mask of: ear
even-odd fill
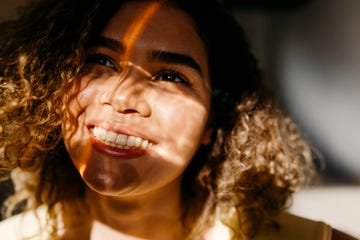
[[[206,129],[203,135],[201,143],[204,145],[207,145],[211,143],[211,137],[213,132],[213,128],[210,128]]]

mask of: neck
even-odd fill
[[[93,219],[90,239],[94,240],[101,239],[159,239],[185,239],[186,231],[182,220],[183,209],[181,201],[180,184],[180,180],[153,192],[132,196],[109,196],[103,195],[88,189],[87,194],[87,198]]]

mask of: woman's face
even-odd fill
[[[206,127],[210,105],[210,87],[206,51],[202,41],[196,32],[189,17],[178,9],[158,5],[160,3],[131,2],[122,7],[108,23],[99,37],[93,40],[88,51],[87,65],[84,73],[77,78],[81,86],[74,99],[68,103],[69,112],[77,121],[65,120],[63,127],[65,144],[72,160],[88,186],[97,192],[108,195],[121,195],[138,194],[157,190],[173,183],[179,183],[182,174],[200,145],[207,141]]]

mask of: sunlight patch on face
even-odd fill
[[[189,107],[184,109],[188,111],[180,111],[180,109],[173,110],[177,113],[164,110],[161,114],[162,118],[169,122],[174,122],[170,129],[163,125],[162,132],[158,135],[165,134],[160,138],[166,139],[162,145],[156,148],[157,152],[164,161],[169,161],[173,164],[179,166],[184,166],[184,164],[189,164],[192,158],[196,152],[199,146],[202,142],[203,134],[206,128],[206,123],[208,118],[207,109],[202,105],[191,99],[184,100],[183,98],[177,98],[173,96],[172,103],[168,103],[175,106],[180,100]],[[185,122],[181,116],[187,116]],[[178,118],[174,118],[175,114],[179,116]],[[167,143],[171,143],[173,145],[167,145]],[[166,134],[170,132],[173,134]],[[174,128],[173,126],[179,126]]]
[[[92,150],[92,146],[90,142],[88,142],[83,149],[82,153],[80,155],[81,157],[79,161],[79,173],[81,174],[82,178],[84,177],[84,173],[86,169],[87,165],[88,161],[89,163],[90,155]]]
[[[129,59],[132,47],[134,43],[137,39],[140,34],[142,33],[144,28],[149,20],[154,14],[161,4],[161,2],[154,2],[149,5],[149,7],[144,10],[143,14],[139,14],[139,18],[135,20],[132,25],[130,25],[129,29],[125,35],[124,38],[124,42],[125,46],[128,46],[126,53],[125,51],[124,60]]]
[[[141,73],[148,78],[150,78],[152,76],[149,71],[148,71],[144,68],[141,66],[134,63],[130,61],[122,61],[118,64],[121,66],[126,67],[131,67],[137,70]]]
[[[84,174],[86,168],[86,164],[82,164],[81,166],[80,164],[79,171],[80,174],[83,178]]]

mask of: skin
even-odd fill
[[[158,3],[131,2],[121,8],[104,28],[100,38],[89,50],[89,58],[86,70],[78,79],[81,85],[80,90],[68,105],[69,112],[77,122],[66,120],[63,126],[65,145],[74,164],[88,186],[87,199],[91,210],[90,239],[184,239],[187,231],[182,225],[181,216],[182,212],[180,187],[182,174],[200,145],[207,143],[210,130],[206,128],[210,109],[210,85],[205,46],[195,30],[189,17],[182,12],[171,7],[159,6]],[[108,145],[103,141],[119,134],[138,137],[151,143],[146,148],[125,149]],[[166,53],[170,58],[153,57],[159,52]],[[96,136],[98,130],[111,132],[102,137]]]

